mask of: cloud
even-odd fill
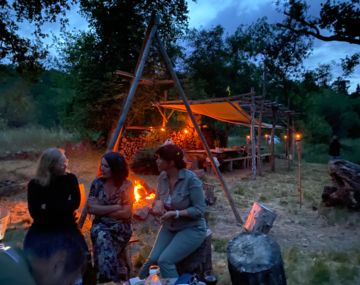
[[[224,0],[220,1],[216,0],[197,0],[196,3],[192,1],[188,1],[189,13],[189,26],[192,28],[196,28],[203,27],[207,26],[209,22],[216,18],[217,18],[219,12],[220,12],[232,5],[234,1],[232,0]]]
[[[223,26],[226,33],[232,33],[241,25],[247,25],[253,23],[259,18],[267,16],[269,23],[281,22],[283,15],[277,11],[274,0],[225,0],[221,1],[217,0],[198,0],[197,3],[189,2],[189,23],[191,28],[203,28],[207,29],[217,25]],[[334,78],[341,76],[340,59],[352,54],[356,52],[360,52],[359,46],[338,42],[326,42],[315,40],[313,52],[304,62],[306,69],[314,69],[321,64],[331,64],[333,67],[333,74]],[[324,0],[312,0],[310,3],[309,15],[319,15],[320,4]],[[350,90],[354,90],[360,81],[360,68],[357,68],[353,75],[349,77],[351,87]]]

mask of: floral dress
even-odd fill
[[[124,248],[125,248],[132,234],[131,218],[128,219],[118,220],[105,216],[95,216],[91,229],[91,237],[93,246],[94,260],[97,273],[97,277],[98,281],[106,282],[110,281],[119,282],[125,279],[128,271],[125,262],[122,257]],[[129,205],[133,204],[134,198],[132,183],[127,180],[119,187],[111,197],[108,197],[104,190],[105,179],[97,178],[92,183],[90,191],[90,196],[97,198],[100,203],[104,205],[112,205],[116,204],[125,205]]]

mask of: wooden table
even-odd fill
[[[231,160],[235,160],[240,159],[245,156],[246,156],[246,152],[245,148],[241,147],[239,148],[219,148],[211,149],[211,154],[215,157],[216,157],[220,164],[221,165],[226,164]],[[200,166],[199,165],[195,165],[201,162],[205,162],[206,169],[207,167],[208,166],[206,162],[207,154],[205,150],[186,150],[185,152],[192,162],[192,168],[196,168]],[[211,169],[211,167],[209,164],[210,168],[209,169]],[[232,165],[232,161],[230,164]],[[230,170],[232,170],[232,167],[231,168]]]

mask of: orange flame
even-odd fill
[[[135,203],[141,203],[142,200],[154,200],[155,198],[155,193],[148,193],[143,186],[138,180],[135,180],[134,183],[134,191]]]

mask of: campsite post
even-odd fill
[[[159,49],[162,56],[164,60],[165,64],[173,79],[174,80],[176,89],[182,100],[191,119],[195,129],[201,140],[208,157],[217,176],[224,190],[224,193],[229,203],[234,215],[236,220],[239,225],[243,225],[243,222],[236,208],[235,203],[231,195],[231,193],[223,177],[216,164],[212,155],[209,147],[205,138],[202,133],[200,128],[194,116],[187,98],[175,71],[171,61],[160,38],[158,33],[156,33],[156,37]]]
[[[303,198],[303,194],[301,182],[301,165],[302,147],[301,143],[302,137],[303,136],[299,133],[296,133],[295,136],[296,145],[298,160],[298,185],[299,199],[300,209],[302,206]]]

